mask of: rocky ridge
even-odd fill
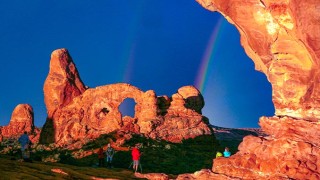
[[[266,136],[266,134],[260,129],[262,128],[228,128],[211,125],[213,131],[216,138],[217,139],[221,141],[231,140],[235,140],[242,141],[244,137],[249,135],[258,136]]]

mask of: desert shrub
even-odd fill
[[[142,153],[141,162],[143,169],[143,173],[156,172],[160,173],[173,174],[192,173],[204,168],[212,169],[212,160],[218,147],[218,143],[214,136],[208,135],[199,136],[192,139],[183,140],[182,143],[173,143],[161,140],[155,140],[139,135],[132,135],[132,138],[122,145],[125,147],[132,147],[137,143],[143,144],[140,150]],[[39,155],[47,157],[48,156],[54,154],[58,151],[60,155],[59,158],[61,163],[79,166],[95,166],[98,162],[97,154],[93,154],[80,159],[77,159],[72,156],[72,151],[57,149],[58,150],[46,151],[38,151]],[[119,151],[115,153],[113,160],[113,168],[121,168],[128,169],[131,162],[132,164],[131,151]],[[90,142],[83,146],[82,150],[89,150],[99,148],[102,144],[106,144],[109,142],[108,138],[114,138],[114,134],[104,135],[95,141]]]
[[[116,141],[116,134],[117,133],[113,132],[108,134],[103,134],[98,137],[97,139],[90,141],[87,143],[83,145],[82,149],[84,150],[88,150],[100,148],[102,145],[106,145],[107,144],[111,141]]]
[[[154,140],[136,135],[124,145],[131,146],[137,143],[142,143],[143,147],[139,150],[142,152],[141,161],[142,166],[144,172],[159,172],[170,174],[192,173],[198,170],[205,168],[212,169],[212,160],[215,154],[217,143],[214,136],[206,135],[197,137],[193,139],[189,139],[185,140],[181,143],[172,143],[161,140]],[[113,163],[115,167],[128,168],[128,167],[132,161],[131,158],[131,152],[130,151],[126,152],[119,152],[115,154]]]

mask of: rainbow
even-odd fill
[[[210,39],[207,46],[202,59],[201,62],[197,77],[196,78],[195,85],[200,91],[202,93],[204,92],[208,77],[208,71],[211,63],[214,58],[214,55],[216,51],[215,45],[218,41],[219,43],[219,35],[221,34],[223,27],[224,18],[223,17],[219,17],[216,26],[215,25],[211,34]]]
[[[130,79],[132,72],[132,68],[130,67],[133,67],[134,60],[135,54],[135,49],[136,45],[134,44],[133,44],[130,50],[129,57],[127,57],[127,60],[124,66],[122,67],[125,67],[124,73],[122,74],[124,74],[122,80],[122,82],[126,82],[126,83],[130,82],[131,79]]]
[[[124,44],[124,52],[121,58],[120,62],[122,62],[121,67],[123,67],[122,71],[119,73],[122,75],[121,80],[126,83],[130,82],[131,79],[130,79],[135,58],[135,51],[137,42],[136,38],[138,27],[139,22],[143,16],[143,7],[145,6],[146,2],[142,2],[137,5],[137,7],[138,7],[133,14],[133,16],[129,23],[130,23],[127,34],[126,33],[127,38]]]

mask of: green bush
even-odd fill
[[[198,170],[205,168],[212,169],[212,159],[214,158],[218,143],[216,141],[214,136],[206,135],[197,137],[193,139],[189,139],[185,140],[181,143],[172,143],[164,141],[158,141],[150,139],[136,135],[124,145],[131,146],[137,143],[142,143],[143,147],[139,150],[143,153],[142,154],[140,161],[142,165],[144,173],[149,172],[154,172],[171,174],[192,173]],[[129,166],[132,161],[131,158],[131,152],[130,151],[126,152],[119,152],[115,154],[113,163],[115,167],[126,168]]]

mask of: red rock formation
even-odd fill
[[[26,131],[30,134],[30,139],[34,142],[38,141],[39,137],[39,131],[34,125],[34,115],[33,108],[28,104],[21,104],[17,105],[12,114],[11,119],[8,125],[0,127],[1,136],[1,140],[3,138],[17,138],[21,135]]]
[[[106,134],[115,131],[129,133],[136,133],[143,134],[148,137],[167,140],[173,142],[180,142],[184,139],[206,134],[211,134],[210,127],[203,121],[204,117],[201,114],[201,110],[204,105],[203,97],[197,89],[191,86],[186,86],[179,89],[177,93],[173,95],[172,100],[166,96],[157,97],[155,92],[151,90],[144,92],[137,88],[129,84],[121,83],[102,86],[85,90],[74,65],[66,49],[61,49],[53,52],[50,64],[50,71],[44,86],[45,101],[48,109],[48,113],[49,117],[42,131],[41,140],[46,141],[49,133],[55,138],[51,139],[59,145],[75,144],[76,141],[84,143],[91,139],[97,138],[102,134]],[[123,101],[128,98],[132,98],[136,103],[134,117],[122,117],[119,107]]]
[[[52,121],[54,114],[57,110],[62,108],[71,102],[73,98],[78,96],[83,93],[86,89],[80,78],[79,74],[74,63],[73,62],[71,57],[66,49],[59,49],[52,52],[51,56],[49,73],[45,81],[44,86],[44,100],[46,105],[48,117],[46,123],[45,123],[41,132],[40,143],[50,143],[54,142],[55,137],[53,123]]]
[[[201,114],[201,111],[204,106],[204,101],[203,97],[199,91],[199,90],[192,86],[185,86],[179,89],[177,94],[181,95],[181,96],[184,100],[183,106],[187,108],[188,109],[193,110],[200,114]]]
[[[170,104],[165,113],[163,117],[164,119],[158,123],[158,125],[153,128],[149,128],[151,131],[149,136],[156,139],[158,137],[165,139],[172,142],[181,142],[182,139],[187,138],[193,138],[200,135],[205,134],[210,134],[205,118],[201,114],[201,110],[204,105],[204,101],[202,96],[196,88],[192,86],[186,86],[179,88],[177,93],[172,96],[172,101],[169,100],[169,103],[165,102],[163,104]],[[158,97],[163,100],[162,101],[168,97]],[[164,105],[160,105],[161,107]]]
[[[158,110],[157,105],[157,97],[153,91],[143,92],[137,88],[125,83],[114,84],[98,87],[94,89],[89,89],[79,96],[73,99],[72,103],[57,111],[54,116],[53,119],[55,129],[56,141],[59,144],[67,144],[79,140],[96,138],[103,134],[109,133],[113,131],[121,130],[136,133],[142,133],[153,138],[165,139],[174,142],[180,142],[183,138],[195,137],[204,134],[211,134],[208,126],[202,120],[202,116],[194,111],[184,107],[184,101],[178,106],[169,111],[164,117],[157,115]],[[127,98],[133,98],[137,104],[135,107],[135,117],[125,117],[125,122],[119,110],[120,104]],[[128,127],[133,127],[128,129]]]
[[[196,0],[203,6],[208,9],[220,12],[232,24],[239,30],[241,37],[241,43],[249,57],[254,61],[256,70],[263,72],[265,74],[272,85],[273,93],[273,100],[277,116],[288,116],[317,121],[320,117],[320,84],[319,86],[320,72],[319,64],[320,56],[320,35],[319,20],[320,16],[319,9],[320,4],[318,0],[310,0],[302,2],[295,0],[280,0],[276,1],[264,0],[255,0],[243,2],[242,0],[231,0],[227,1],[211,0]]]
[[[80,78],[77,70],[75,65],[72,60],[67,50],[65,49],[59,49],[52,52],[51,56],[50,65],[50,70],[44,84],[44,98],[47,110],[48,116],[50,118],[52,117],[54,112],[59,108],[61,108],[68,104],[73,98],[78,96],[83,93],[86,89]]]
[[[267,77],[272,86],[272,99],[275,106],[275,117],[261,117],[260,122],[262,129],[271,136],[263,138],[247,136],[239,147],[239,152],[230,158],[219,158],[214,160],[213,171],[233,177],[238,177],[244,179],[320,179],[319,119],[320,115],[320,70],[319,66],[320,54],[320,1],[316,0],[301,1],[293,0],[280,0],[276,1],[266,0],[253,0],[249,1],[235,0],[224,1],[216,0],[197,0],[202,6],[210,10],[220,12],[232,24],[239,30],[241,37],[241,43],[249,57],[254,61],[256,70],[263,72]]]

